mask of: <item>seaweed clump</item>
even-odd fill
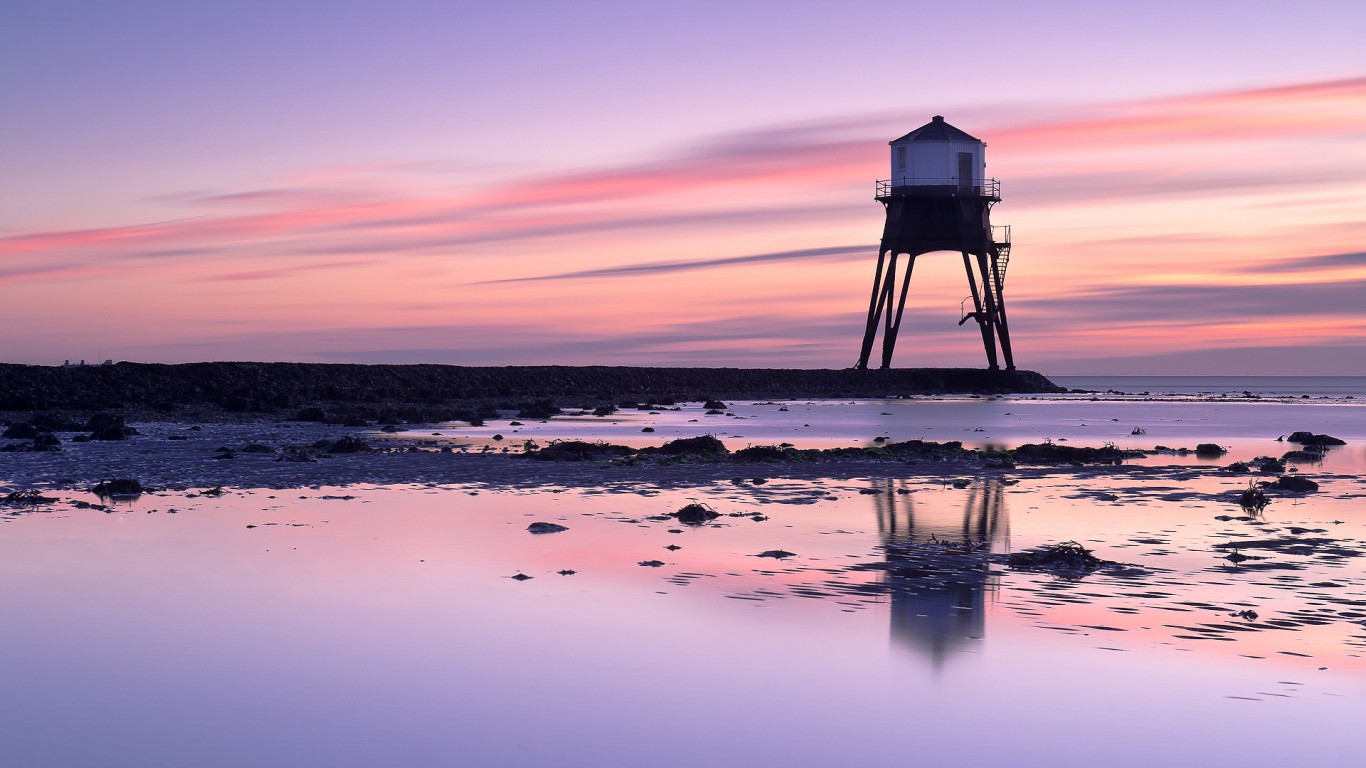
[[[1089,573],[1103,566],[1114,564],[1093,555],[1091,551],[1074,541],[1069,541],[1010,554],[1007,559],[1007,565],[1012,568],[1026,570],[1044,570],[1056,573],[1077,575]]]
[[[668,515],[675,518],[681,523],[688,525],[703,525],[720,516],[721,515],[705,503],[691,503]]]
[[[1014,450],[1013,457],[1016,462],[1039,464],[1120,464],[1125,458],[1140,457],[1144,455],[1141,451],[1122,450],[1110,444],[1100,448],[1058,445],[1053,443],[1024,444]]]
[[[699,454],[704,455],[723,455],[729,452],[722,441],[709,434],[691,438],[680,438],[667,442],[655,449],[643,449],[641,453],[653,452],[657,450],[659,454],[670,455]]]
[[[627,446],[602,442],[568,441],[555,441],[538,450],[528,450],[524,456],[543,461],[593,461],[603,457],[623,456],[633,454],[635,450]]]

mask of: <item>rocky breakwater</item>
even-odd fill
[[[475,418],[492,408],[515,408],[529,401],[549,401],[558,406],[587,408],[625,403],[662,403],[719,398],[751,399],[888,397],[931,394],[991,394],[1060,392],[1064,390],[1035,372],[945,368],[858,371],[854,370],[616,367],[608,366],[527,366],[495,367],[226,362],[167,365],[122,362],[114,365],[54,367],[0,364],[0,411],[14,412],[119,410],[152,419],[194,411],[197,419],[213,413],[289,417],[303,409],[316,408],[333,415],[388,421],[439,421]]]

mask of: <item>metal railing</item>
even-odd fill
[[[901,177],[896,179],[884,180],[877,180],[875,187],[875,199],[905,196],[967,196],[1000,199],[1000,182],[993,178],[976,179],[968,183],[961,183],[955,178],[935,178]]]
[[[992,242],[997,245],[1009,246],[1011,242],[1011,225],[991,225],[991,232]]]

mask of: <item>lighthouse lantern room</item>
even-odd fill
[[[971,293],[964,301],[959,326],[974,320],[981,331],[989,368],[998,370],[998,349],[1007,369],[1014,369],[1003,292],[1010,251],[1009,227],[993,227],[990,222],[990,208],[1000,200],[999,183],[985,175],[985,143],[946,122],[942,116],[934,116],[932,121],[889,143],[891,150],[891,178],[876,182],[875,198],[887,209],[860,356],[855,368],[866,369],[880,328],[882,341],[881,368],[889,368],[900,327],[915,258],[937,250],[961,253]],[[897,274],[899,257],[907,256],[902,275]]]

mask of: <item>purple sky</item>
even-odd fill
[[[812,3],[581,4],[8,2],[0,16],[0,323],[0,361],[40,363],[102,358],[160,361],[243,359],[430,362],[847,366],[855,359],[882,216],[871,182],[887,174],[886,142],[938,114],[989,143],[989,172],[1003,181],[994,221],[1016,227],[1008,293],[1018,363],[1048,373],[1365,373],[1366,191],[1366,11],[1357,3],[1153,3],[1117,9],[1092,3],[976,4],[859,3],[851,9]],[[981,365],[980,338],[955,324],[966,283],[952,256],[919,262],[897,365]]]

